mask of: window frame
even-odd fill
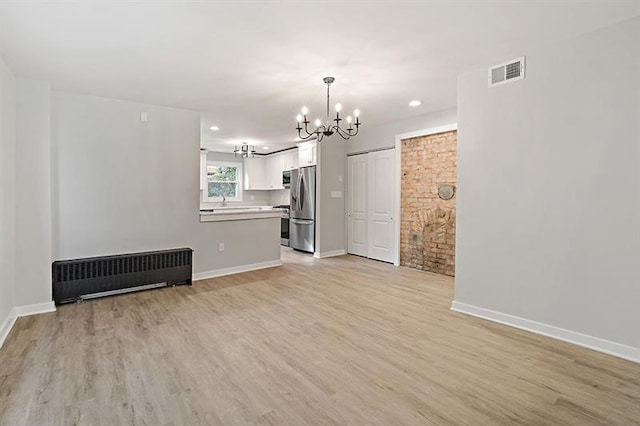
[[[227,197],[225,201],[242,201],[243,193],[242,181],[243,173],[243,166],[242,162],[211,160],[207,160],[204,169],[204,174],[203,178],[206,183],[206,186],[203,192],[203,202],[223,202],[223,197],[208,197],[209,191],[208,168],[210,166],[225,167],[236,167],[236,181],[237,189],[235,197]],[[230,183],[229,181],[225,181],[226,183]]]

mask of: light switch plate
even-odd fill
[[[331,193],[331,197],[334,198],[342,198],[342,191],[332,191]]]

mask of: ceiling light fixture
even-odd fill
[[[409,106],[413,107],[417,107],[421,105],[422,105],[422,101],[418,100],[413,100],[409,102]]]
[[[245,142],[244,142],[240,145],[236,145],[234,151],[234,153],[235,157],[248,158],[253,158],[255,153],[255,149],[254,145],[249,145]]]
[[[343,139],[347,140],[358,134],[360,124],[359,117],[360,112],[358,109],[354,110],[353,115],[355,118],[355,123],[350,115],[346,117],[346,121],[350,127],[345,129],[340,127],[340,121],[344,120],[339,115],[342,108],[341,104],[335,104],[336,115],[334,119],[330,120],[329,116],[330,102],[330,93],[329,95],[330,85],[336,80],[332,77],[325,77],[323,80],[327,87],[327,97],[326,120],[323,125],[320,119],[315,119],[315,130],[309,131],[308,126],[309,122],[307,118],[308,111],[307,107],[303,107],[297,117],[297,125],[296,129],[298,133],[298,137],[302,140],[307,140],[314,138],[320,143],[324,136],[330,137],[335,133],[339,134]],[[331,121],[335,121],[335,125],[331,125]]]

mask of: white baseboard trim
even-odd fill
[[[43,313],[54,312],[57,310],[53,301],[49,302],[29,305],[18,306],[13,309],[16,311],[16,316],[19,317],[37,314]]]
[[[52,312],[56,310],[55,303],[52,301],[38,304],[18,306],[13,308],[12,309],[7,317],[0,326],[0,346],[1,348],[16,321],[19,317],[43,313]]]
[[[13,308],[5,319],[0,326],[0,349],[11,330],[16,321],[17,317],[15,313],[15,308]]]
[[[192,274],[192,280],[194,281],[218,277],[251,271],[268,268],[275,267],[284,265],[280,259],[276,260],[245,265],[240,266],[207,271]]]
[[[314,253],[314,257],[317,258],[325,258],[338,256],[345,255],[347,254],[346,250],[342,249],[338,250],[337,250],[325,252],[318,252]]]
[[[459,302],[453,301],[452,303],[451,310],[521,329],[581,346],[621,358],[638,363],[640,363],[640,348],[633,347],[592,336],[527,319]]]

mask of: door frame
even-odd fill
[[[395,245],[394,250],[395,254],[394,265],[399,267],[400,263],[400,251],[401,211],[401,192],[402,170],[402,140],[417,137],[446,132],[451,131],[458,130],[457,122],[443,125],[414,131],[395,135],[395,158],[396,164],[395,183],[394,206],[394,214],[397,219],[395,222],[396,231]]]

